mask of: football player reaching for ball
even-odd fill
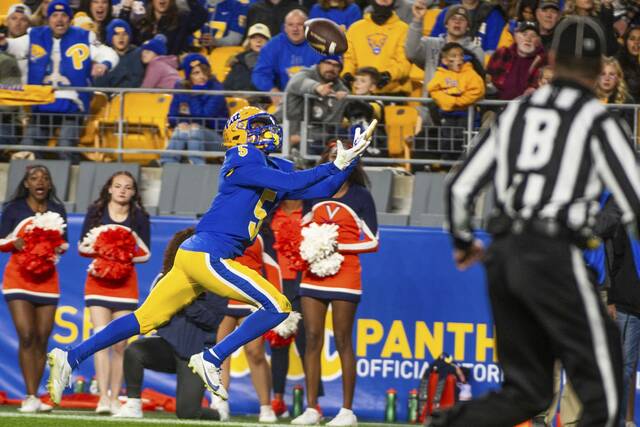
[[[244,107],[228,120],[223,132],[224,143],[229,147],[222,167],[218,194],[196,227],[196,233],[182,244],[176,254],[173,268],[160,280],[143,304],[134,312],[115,320],[81,344],[66,351],[56,348],[47,355],[50,368],[48,388],[52,401],[59,405],[64,388],[70,386],[71,371],[93,353],[137,334],[145,334],[166,322],[203,292],[208,291],[252,305],[258,309],[247,317],[242,325],[212,348],[191,356],[189,367],[200,376],[209,390],[223,399],[227,399],[227,393],[221,383],[220,367],[223,361],[237,349],[284,321],[291,310],[290,302],[270,283],[256,272],[234,261],[257,236],[263,221],[271,210],[283,199],[308,199],[332,196],[348,177],[370,142],[375,122],[363,134],[357,133],[351,148],[347,149],[338,141],[336,159],[307,170],[295,171],[290,161],[268,156],[281,146],[282,130],[273,116],[255,107]]]

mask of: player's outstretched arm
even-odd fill
[[[358,163],[361,156],[364,152],[371,142],[371,137],[378,120],[374,120],[363,134],[358,128],[354,137],[354,143],[351,149],[345,149],[341,141],[337,141],[337,148],[336,159],[333,163],[340,169],[344,162],[348,162],[346,167],[338,174],[328,177],[317,183],[305,189],[287,194],[285,199],[299,200],[329,197],[333,196],[340,188],[349,176]],[[355,153],[355,158],[351,156]]]
[[[369,144],[371,132],[367,129],[362,135],[358,134],[355,140],[354,146],[350,149],[338,148],[338,154],[340,160],[324,163],[313,168],[301,171],[284,172],[265,166],[262,155],[258,156],[247,146],[234,147],[227,152],[227,160],[232,159],[226,178],[228,182],[235,185],[260,188],[268,187],[273,190],[291,192],[303,190],[319,182],[328,177],[340,174],[346,169],[351,162],[359,157]],[[235,152],[242,149],[242,154]]]

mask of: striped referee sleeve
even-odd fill
[[[623,130],[613,117],[605,116],[590,143],[590,149],[593,157],[596,170],[605,187],[613,193],[615,199],[623,214],[622,219],[623,223],[628,224],[635,220],[640,210],[640,171],[635,153]]]
[[[479,191],[493,178],[496,166],[497,141],[495,124],[477,136],[474,142],[475,146],[469,156],[457,170],[447,178],[445,193],[445,200],[447,216],[445,226],[451,233],[455,248],[465,249],[473,242],[473,235],[471,227],[471,220],[474,200]]]

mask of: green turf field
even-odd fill
[[[257,416],[232,417],[232,421],[223,423],[219,422],[183,420],[177,420],[174,414],[158,412],[154,413],[145,412],[145,418],[140,420],[115,419],[107,416],[94,415],[91,411],[71,410],[58,410],[48,414],[19,414],[14,406],[0,406],[0,426],[5,427],[13,426],[24,427],[110,427],[141,427],[154,426],[154,427],[215,425],[217,427],[259,427],[271,426],[276,427],[291,426],[287,423],[277,424],[257,424]],[[367,427],[382,426],[392,427],[411,426],[410,424],[391,424],[359,422],[359,426]]]

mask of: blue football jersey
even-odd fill
[[[215,39],[219,39],[225,37],[231,31],[237,32],[244,35],[246,31],[246,19],[249,5],[236,0],[225,0],[216,4],[211,4],[205,1],[202,5],[208,10],[208,20],[202,28],[200,33],[204,34],[208,32],[212,33]]]
[[[192,242],[182,248],[209,252],[213,249],[222,256],[229,258],[241,255],[246,247],[255,239],[264,220],[272,209],[283,199],[303,199],[330,196],[338,190],[351,171],[351,166],[341,172],[333,163],[326,163],[307,170],[294,171],[292,163],[283,159],[269,157],[252,145],[240,145],[227,150],[220,174],[218,194],[196,227],[196,233],[210,234],[210,238],[200,237],[202,244],[197,247]]]

